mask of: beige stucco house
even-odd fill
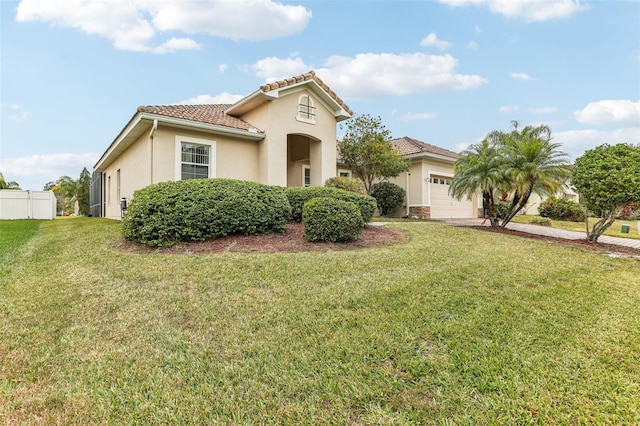
[[[398,177],[389,180],[405,189],[408,203],[392,212],[396,216],[415,216],[423,218],[443,219],[448,218],[478,218],[478,200],[475,196],[470,200],[465,198],[458,200],[450,196],[448,192],[454,172],[454,163],[459,158],[459,154],[409,137],[403,137],[390,141],[397,152],[409,160],[410,164],[409,170]]]
[[[257,90],[234,104],[216,105],[176,105],[139,107],[131,119],[95,164],[92,182],[91,215],[115,218],[121,218],[121,199],[130,200],[136,190],[158,182],[198,177],[209,178],[220,177],[246,180],[281,186],[320,185],[338,173],[336,158],[337,123],[352,116],[352,110],[312,71],[305,74],[263,85]]]
[[[337,160],[337,123],[352,117],[352,110],[311,70],[305,74],[263,85],[257,90],[234,104],[212,105],[173,105],[140,107],[102,155],[94,167],[91,190],[91,215],[101,217],[122,218],[121,200],[130,201],[136,190],[158,182],[194,178],[225,178],[240,179],[281,186],[319,186],[332,176],[351,176],[351,171]],[[412,215],[429,218],[477,217],[476,200],[453,200],[448,194],[454,163],[459,154],[406,137],[392,140],[395,149],[411,161],[410,171],[393,180],[407,191],[408,204],[394,212],[399,216]]]

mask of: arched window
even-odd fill
[[[313,100],[310,95],[304,94],[298,98],[298,103],[297,120],[302,121],[308,123],[315,123],[315,108]]]

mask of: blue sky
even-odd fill
[[[640,142],[640,1],[520,0],[362,1],[273,1],[95,0],[1,0],[0,170],[7,181],[17,181],[23,189],[41,190],[44,184],[66,174],[77,179],[84,166],[89,170],[141,105],[232,102],[256,90],[264,82],[314,71],[358,114],[378,115],[394,137],[407,136],[456,151],[479,141],[491,130],[508,130],[512,119],[524,125],[548,124],[553,130],[554,139],[572,159],[601,143]]]

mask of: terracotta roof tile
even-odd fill
[[[430,153],[458,159],[460,155],[458,153],[442,148],[414,139],[407,137],[403,137],[391,140],[392,144],[398,153],[402,155],[407,155],[423,153]]]
[[[314,71],[310,71],[307,73],[293,77],[269,83],[263,85],[259,88],[264,91],[268,91],[288,86],[294,84],[310,80],[313,80],[324,90],[346,111],[351,115],[353,115],[353,111],[347,106],[341,98],[337,96],[333,90],[316,75]]]
[[[231,106],[230,104],[209,104],[207,105],[170,105],[148,106],[140,106],[137,110],[138,112],[155,114],[173,118],[181,119],[243,130],[256,129],[254,126],[239,118],[226,114],[225,110]],[[262,133],[259,129],[257,130]]]

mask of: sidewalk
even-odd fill
[[[510,222],[506,227],[508,229],[540,235],[568,239],[573,240],[586,239],[586,233],[556,229],[552,227],[529,224],[523,224]],[[603,235],[598,240],[598,242],[617,245],[634,248],[640,250],[640,239],[622,238]],[[483,225],[483,219],[452,219],[442,220],[446,224],[458,226],[490,226],[487,222]]]

